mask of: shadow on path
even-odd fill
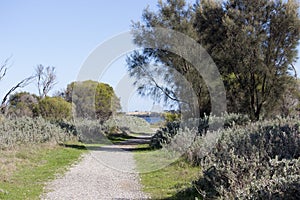
[[[109,140],[103,142],[103,144],[73,144],[59,144],[67,148],[83,149],[95,151],[106,151],[110,152],[129,151],[145,151],[150,150],[149,144],[151,140],[152,135],[151,135],[147,133],[134,133],[134,135],[132,134],[128,135],[118,134],[111,136],[110,140],[111,142],[112,143],[108,142]],[[117,139],[118,141],[116,142],[113,140]]]

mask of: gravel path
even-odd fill
[[[141,186],[139,183],[139,177],[135,169],[135,163],[132,152],[122,150],[122,148],[130,148],[131,145],[125,144],[121,145],[112,145],[94,149],[87,153],[79,163],[71,167],[69,171],[64,176],[53,181],[48,185],[47,185],[45,190],[49,192],[44,195],[41,199],[54,200],[69,200],[104,199],[145,199],[149,198],[141,191]]]

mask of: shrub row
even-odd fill
[[[192,131],[197,131],[196,135],[204,135],[210,130],[217,130],[221,128],[227,128],[232,127],[236,125],[245,125],[250,122],[249,116],[238,114],[233,113],[229,114],[227,113],[219,117],[211,116],[207,116],[203,118],[195,119],[190,119],[183,121],[167,121],[164,127],[160,128],[152,138],[150,144],[151,148],[157,149],[161,148],[165,145],[170,143],[179,130],[189,129]]]
[[[73,139],[74,135],[70,132],[65,129],[60,128],[59,126],[51,123],[40,117],[36,118],[24,117],[12,119],[1,117],[0,124],[0,149],[10,148],[20,144],[31,144],[38,143],[53,142],[62,143],[67,140]]]
[[[300,121],[293,119],[277,119],[272,121],[266,121],[250,124],[244,127],[235,127],[220,131],[216,131],[208,132],[206,136],[199,137],[188,153],[187,156],[191,162],[202,167],[203,171],[203,177],[193,183],[204,198],[223,199],[300,199],[300,189],[299,185],[300,181]],[[220,134],[220,138],[211,147],[203,145],[203,137],[207,137],[212,134]],[[208,155],[202,155],[206,148]]]

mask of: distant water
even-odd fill
[[[156,117],[146,116],[148,117],[140,117],[144,119],[149,123],[152,124],[158,123],[164,121],[164,118],[158,116]]]

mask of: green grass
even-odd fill
[[[0,174],[0,199],[12,199],[16,200],[33,199],[38,199],[43,192],[43,188],[47,182],[55,178],[57,174],[61,174],[66,171],[67,167],[79,159],[80,155],[87,151],[85,148],[80,148],[82,145],[77,144],[72,148],[54,145],[42,145],[36,145],[19,147],[18,149],[1,151],[0,156],[1,162],[8,163],[11,167],[4,168],[4,172]]]
[[[197,179],[201,174],[201,170],[197,167],[192,166],[185,161],[185,160],[181,158],[171,163],[172,160],[165,160],[165,163],[163,160],[167,156],[160,156],[161,152],[154,151],[142,152],[137,151],[135,154],[135,158],[137,166],[137,168],[140,173],[141,182],[143,186],[143,191],[151,196],[152,199],[190,199],[194,200],[196,196],[198,196],[192,185],[192,181]],[[155,166],[158,162],[162,163],[161,166]],[[157,167],[161,168],[155,171],[150,171],[156,169],[153,167]],[[149,169],[149,172],[145,171]]]

